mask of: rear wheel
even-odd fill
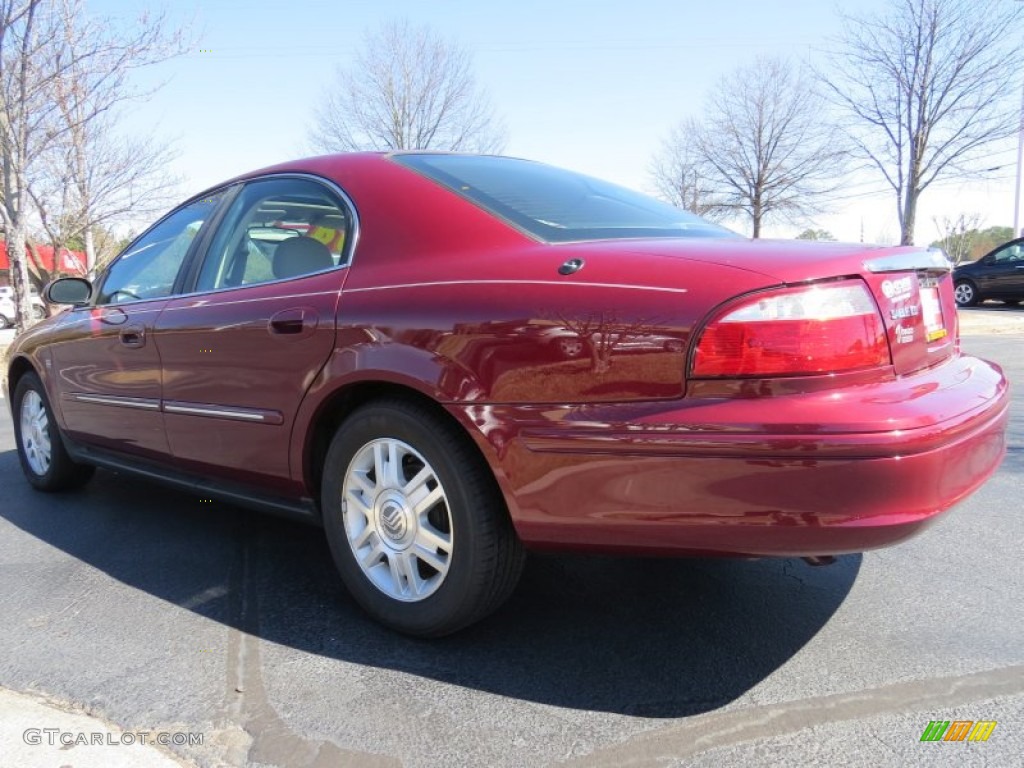
[[[8,319],[7,317],[0,313],[0,331],[9,328],[13,323],[13,321]]]
[[[975,306],[978,302],[978,295],[974,284],[967,280],[961,280],[956,283],[954,289],[954,295],[957,306]]]
[[[79,487],[90,479],[94,472],[94,467],[75,463],[66,452],[43,386],[35,373],[27,373],[21,377],[15,389],[13,403],[15,437],[20,461],[23,471],[30,484],[41,491],[60,491]]]
[[[350,593],[371,616],[389,627],[415,636],[433,637],[448,634],[477,621],[496,609],[513,591],[522,567],[523,553],[491,471],[473,445],[456,428],[424,407],[400,399],[365,405],[344,422],[333,439],[325,461],[322,494],[325,527],[334,560]]]
[[[585,345],[582,339],[576,338],[560,338],[557,343],[558,349],[562,357],[566,359],[576,359],[583,355],[585,351]]]

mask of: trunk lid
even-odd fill
[[[720,265],[757,273],[769,279],[767,284],[790,285],[842,277],[859,277],[868,285],[883,317],[895,373],[904,374],[933,365],[951,356],[955,352],[958,330],[950,264],[941,251],[909,246],[895,247],[789,240],[703,239],[684,239],[603,241],[600,246],[605,253],[620,251],[626,263],[630,254]],[[575,246],[559,246],[571,251]]]

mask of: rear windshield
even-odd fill
[[[540,239],[549,242],[561,242],[640,237],[739,237],[732,232],[658,200],[607,182],[532,161],[493,156],[429,154],[394,155],[397,162],[417,171]]]

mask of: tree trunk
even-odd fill
[[[11,230],[7,243],[11,280],[14,289],[16,308],[16,332],[20,333],[32,325],[34,321],[31,303],[30,281],[26,251],[27,235],[25,225],[19,216]]]
[[[905,193],[901,226],[901,245],[914,245],[914,232],[916,217],[916,209],[919,192],[916,188],[916,184],[912,183],[908,183]]]
[[[84,237],[84,245],[86,257],[86,274],[91,276],[96,264],[94,236],[92,226],[88,226],[85,230]]]
[[[595,333],[590,335],[588,344],[591,354],[591,363],[590,370],[595,373],[601,374],[610,371],[610,349],[608,345],[608,339],[606,334]]]

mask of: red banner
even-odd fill
[[[48,272],[52,273],[57,271],[63,274],[86,275],[86,257],[84,253],[60,248],[59,261],[55,268],[55,258],[54,247],[43,245],[32,245],[33,256],[29,257],[30,268],[37,263]],[[0,271],[10,270],[6,241],[0,241]]]

